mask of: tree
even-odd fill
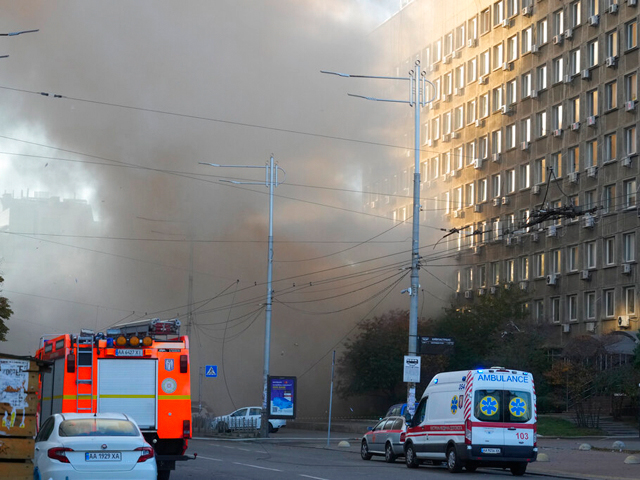
[[[406,385],[403,381],[403,361],[408,349],[409,312],[405,310],[394,310],[380,316],[365,320],[358,327],[359,332],[355,339],[346,341],[346,350],[338,361],[336,391],[343,398],[366,395],[374,397],[388,405],[400,401],[406,401]],[[442,370],[443,362],[436,359],[436,363],[423,361],[421,376],[422,382],[416,389],[419,396],[433,374],[430,369]],[[424,329],[425,321],[420,321],[418,329]]]
[[[0,341],[6,341],[6,335],[9,329],[4,322],[8,321],[13,312],[9,306],[9,302],[7,298],[0,296]],[[4,281],[3,276],[0,276],[0,286]]]

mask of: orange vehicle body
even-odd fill
[[[53,362],[51,371],[41,376],[39,406],[40,424],[52,413],[69,413],[118,412],[127,414],[137,421],[147,441],[155,448],[159,472],[164,469],[167,479],[169,471],[175,469],[175,461],[190,459],[184,455],[192,434],[190,384],[189,342],[187,336],[171,335],[161,335],[162,339],[152,333],[147,333],[144,344],[139,338],[139,333],[128,333],[104,334],[85,331],[79,335],[66,334],[42,341],[35,357]],[[116,343],[120,336],[122,344]]]

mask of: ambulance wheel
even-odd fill
[[[455,447],[450,446],[447,451],[446,457],[447,459],[447,467],[449,471],[453,473],[457,473],[461,471],[463,466],[461,461],[458,459]]]
[[[157,480],[169,480],[171,471],[169,470],[159,470],[157,476]]]
[[[393,463],[395,462],[397,457],[394,453],[392,447],[390,443],[385,444],[385,462],[389,463]]]
[[[405,447],[405,458],[406,464],[408,468],[417,468],[419,465],[419,461],[416,456],[415,451],[415,447],[412,445],[414,444],[410,444]]]
[[[478,466],[477,464],[471,462],[467,462],[465,465],[465,467],[466,471],[470,472],[474,472],[477,470]]]
[[[361,458],[364,460],[369,460],[373,457],[372,456],[369,452],[368,446],[366,440],[363,440],[361,446]]]
[[[526,472],[527,464],[526,462],[519,462],[521,463],[516,463],[512,465],[510,469],[513,476],[522,476]]]

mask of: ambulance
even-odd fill
[[[464,469],[473,472],[480,466],[509,468],[513,475],[519,476],[524,474],[529,463],[535,461],[537,456],[537,420],[535,387],[532,375],[527,372],[506,369],[502,367],[493,367],[488,369],[439,373],[431,381],[425,390],[406,432],[404,446],[406,466],[413,469],[425,460],[437,465],[445,461],[449,471],[456,473]]]
[[[42,339],[35,357],[52,362],[51,370],[41,375],[39,397],[39,424],[55,413],[124,413],[135,420],[148,443],[153,446],[158,467],[158,480],[167,480],[177,461],[195,458],[184,454],[192,434],[191,414],[189,347],[188,337],[180,335],[180,323],[178,319],[170,320],[149,319],[117,326],[103,333],[85,329],[78,334],[65,334]]]

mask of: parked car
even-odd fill
[[[63,479],[69,480],[92,479],[116,479],[157,480],[157,467],[153,448],[147,443],[134,420],[125,414],[115,413],[64,413],[51,415],[44,423],[35,439],[34,472],[34,480]]]
[[[404,457],[404,443],[407,426],[404,416],[390,416],[384,418],[374,427],[363,436],[361,443],[361,456],[363,460],[370,460],[373,455],[383,455],[386,462],[391,463],[395,461],[397,457]]]
[[[404,416],[406,419],[409,414],[407,410],[407,403],[404,403],[400,404],[396,404],[391,406],[388,410],[385,416],[385,417],[394,416]],[[417,409],[418,404],[416,401],[415,406]]]
[[[252,430],[259,429],[261,425],[261,407],[243,407],[227,415],[215,417],[211,423],[211,427],[220,433],[238,430]],[[269,432],[274,433],[281,428],[286,426],[286,420],[273,419],[269,419]]]

